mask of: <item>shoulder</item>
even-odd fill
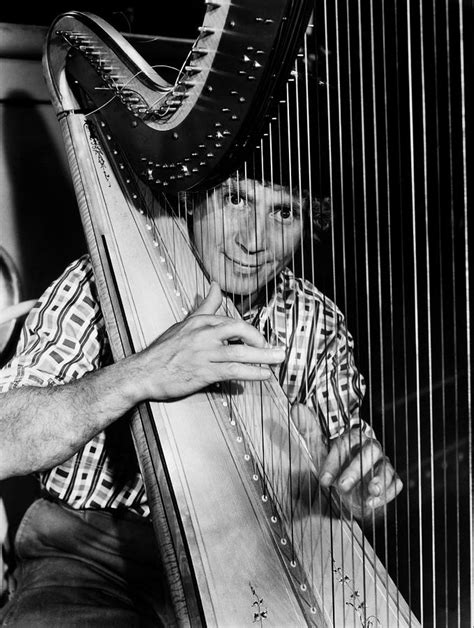
[[[336,304],[313,284],[309,281],[295,275],[289,268],[284,268],[280,275],[280,281],[277,289],[280,296],[284,299],[285,303],[293,303],[300,307],[304,307],[308,311],[325,313],[324,314],[340,321],[344,320],[344,316]]]
[[[69,264],[58,278],[55,283],[67,281],[88,281],[92,282],[94,281],[92,265],[90,258],[88,254],[85,254]]]
[[[95,283],[91,261],[89,255],[85,254],[69,264],[59,276],[49,287],[44,294],[50,293],[55,290],[69,292],[73,289],[86,291],[90,290],[90,286]]]
[[[94,317],[99,307],[91,261],[89,255],[84,255],[72,262],[67,266],[57,279],[52,282],[39,298],[32,310],[26,322],[30,324],[48,323],[53,319],[63,318],[66,311],[79,312]]]
[[[95,286],[89,256],[83,256],[69,264],[59,277],[45,290],[29,313],[23,325],[14,356],[0,374],[0,391],[27,385],[40,386],[62,383],[79,378],[87,372],[96,369],[102,363],[107,350],[107,344],[104,323],[98,301],[95,296]]]

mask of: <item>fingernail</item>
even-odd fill
[[[345,477],[339,481],[339,486],[344,490],[348,490],[353,486],[354,482],[353,478],[352,478],[348,476]]]
[[[378,496],[381,494],[381,488],[378,481],[372,481],[369,488],[370,488],[370,491],[373,495]]]
[[[320,483],[324,485],[328,486],[332,483],[333,479],[332,473],[324,472],[320,479]]]
[[[367,505],[368,506],[372,508],[376,508],[381,505],[382,502],[380,498],[378,497],[370,497],[372,498],[368,498],[366,503]]]

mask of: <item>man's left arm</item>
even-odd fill
[[[314,389],[303,404],[298,402],[293,408],[293,419],[305,439],[315,461],[321,485],[326,488],[334,487],[356,516],[364,517],[380,509],[399,494],[403,486],[384,450],[371,427],[358,416],[365,392],[364,381],[355,364],[353,350],[353,341],[345,326],[344,320],[340,314],[332,338],[326,338],[323,349],[325,357],[317,369]]]

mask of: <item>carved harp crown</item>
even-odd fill
[[[78,83],[82,96],[87,95],[95,108],[105,107],[107,124],[127,156],[134,170],[151,186],[169,191],[210,187],[236,170],[242,163],[250,145],[257,141],[271,97],[285,81],[312,8],[311,2],[260,2],[257,14],[254,8],[244,3],[236,4],[228,2],[207,3],[207,11],[199,35],[185,61],[174,84],[167,83],[135,50],[122,36],[97,16],[73,12],[59,17],[51,27],[47,71],[55,94],[60,93],[54,84],[61,65],[65,64],[70,84]]]
[[[437,618],[447,625],[453,598],[459,625],[470,615],[463,582],[469,571],[459,542],[469,527],[459,513],[462,482],[456,456],[463,452],[471,462],[467,203],[473,188],[467,176],[466,94],[463,73],[466,45],[462,37],[466,12],[462,3],[428,19],[421,2],[207,1],[204,25],[171,84],[143,59],[126,38],[93,14],[68,12],[52,24],[45,46],[44,71],[67,147],[70,167],[115,360],[143,349],[175,322],[184,319],[209,288],[209,268],[198,259],[195,243],[188,230],[192,209],[218,206],[223,200],[220,184],[232,176],[246,193],[252,179],[279,190],[279,182],[289,186],[293,193],[287,207],[271,210],[272,220],[284,227],[300,211],[302,239],[311,246],[295,247],[288,262],[303,279],[296,281],[304,310],[310,299],[320,299],[322,313],[308,315],[299,335],[287,324],[298,319],[293,303],[274,304],[278,287],[273,276],[255,315],[262,330],[306,360],[321,347],[331,319],[336,330],[330,365],[318,353],[299,381],[281,371],[262,385],[238,383],[202,392],[176,402],[140,404],[131,425],[169,587],[174,617],[179,625],[430,626]],[[321,490],[311,434],[300,431],[290,418],[290,404],[304,401],[328,424],[355,417],[359,407],[344,399],[349,384],[362,395],[363,386],[351,357],[352,341],[333,302],[340,303],[367,349],[359,351],[368,376],[369,399],[361,409],[392,456],[405,483],[404,498],[385,510],[381,519],[359,525],[336,492]],[[457,495],[453,503],[446,482],[439,502],[435,482],[438,458],[445,469],[455,464]],[[223,299],[222,314],[238,317],[238,296]],[[434,248],[441,254],[456,280],[454,289],[433,256]],[[450,441],[446,405],[453,406],[455,441]],[[343,392],[333,405],[326,393],[330,385]],[[427,470],[430,477],[427,504],[422,494]],[[432,286],[436,268],[442,276],[439,291]],[[443,187],[441,171],[450,171],[449,186]],[[212,225],[215,233],[228,227],[224,220]],[[327,230],[315,256],[312,245]],[[451,556],[448,547],[454,537],[458,548]],[[442,508],[445,527],[435,525]],[[445,96],[444,77],[454,95]],[[430,135],[435,139],[433,152],[427,147]],[[331,301],[313,286],[321,284]],[[435,400],[444,408],[438,417]]]

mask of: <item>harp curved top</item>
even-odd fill
[[[297,46],[306,27],[312,6],[310,2],[267,1],[259,3],[258,13],[249,6],[221,0],[207,3],[207,12],[198,36],[174,84],[168,83],[144,60],[122,35],[101,19],[89,13],[70,12],[59,16],[51,26],[45,46],[45,74],[59,114],[75,107],[60,77],[67,73],[69,85],[80,84],[81,88],[75,95],[84,110],[98,111],[122,146],[137,174],[150,186],[168,191],[206,188],[217,183],[236,169],[260,132],[273,97],[285,80]]]

